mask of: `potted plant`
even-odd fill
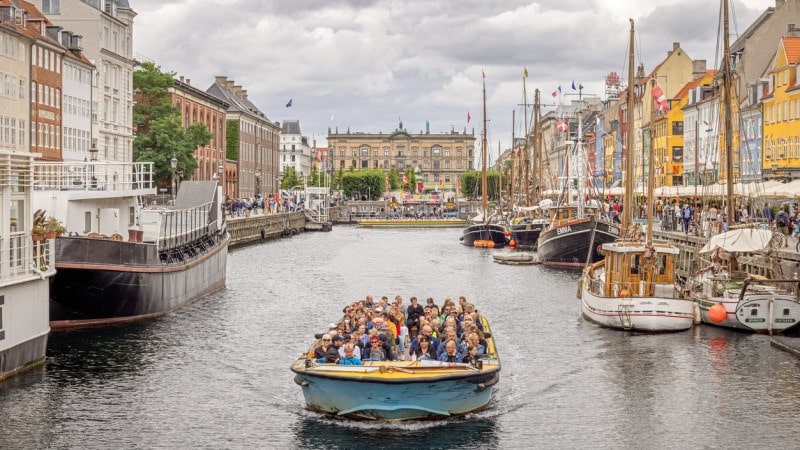
[[[44,222],[45,235],[47,239],[52,239],[57,237],[63,234],[66,230],[62,223],[54,217],[50,217]]]
[[[32,240],[35,241],[41,241],[45,239],[46,229],[43,225],[35,225],[32,229]]]

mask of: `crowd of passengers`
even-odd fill
[[[398,294],[392,302],[385,296],[375,302],[373,295],[367,295],[365,299],[354,302],[344,308],[342,321],[329,325],[329,331],[322,335],[319,345],[315,348],[313,356],[319,363],[330,363],[344,365],[361,365],[363,361],[408,360],[435,360],[451,363],[467,363],[475,367],[486,352],[487,344],[479,311],[463,297],[459,297],[458,304],[449,298],[445,299],[441,307],[431,298],[427,298],[425,306],[421,305],[416,297],[410,297],[410,305],[405,305],[402,297]]]

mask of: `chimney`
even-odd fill
[[[226,83],[226,88],[231,91],[234,91],[235,82],[232,80],[227,80]]]
[[[227,84],[227,77],[225,76],[215,76],[215,82],[223,87],[225,87]]]
[[[704,59],[692,60],[692,79],[694,80],[698,79],[702,77],[706,74],[706,60]]]
[[[240,89],[240,96],[245,99],[247,99],[247,91],[243,89]]]
[[[190,85],[191,84],[191,80],[187,78],[186,77],[185,81],[187,85]]]
[[[184,76],[180,75],[182,76],[179,76],[179,80],[180,82],[184,82]]]
[[[680,43],[678,42],[673,42],[673,44],[672,51],[668,52],[668,55],[680,49]]]
[[[232,90],[236,95],[241,97],[241,95],[242,87],[239,85],[233,85],[232,88]]]

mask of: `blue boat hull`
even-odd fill
[[[495,371],[435,381],[405,382],[392,383],[388,382],[365,382],[356,380],[322,376],[296,372],[295,382],[301,386],[308,408],[319,412],[366,419],[391,420],[405,420],[439,418],[464,414],[485,408],[490,403],[492,396],[492,386],[497,383],[499,376],[499,368]]]

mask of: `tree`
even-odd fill
[[[404,171],[404,176],[408,178],[407,190],[414,192],[416,191],[416,176],[415,171],[413,167],[407,167]]]
[[[400,189],[401,185],[401,178],[398,171],[396,167],[393,167],[389,170],[388,174],[390,189],[395,190]]]
[[[291,166],[287,166],[284,170],[283,177],[281,180],[281,189],[288,190],[295,186],[299,185],[300,181],[297,172],[295,168]]]
[[[158,186],[171,186],[173,174],[171,163],[173,156],[178,160],[176,171],[183,174],[183,178],[192,178],[197,168],[195,151],[198,146],[207,145],[211,140],[211,134],[204,123],[195,123],[186,128],[182,128],[180,112],[170,101],[168,90],[174,83],[174,73],[162,73],[160,68],[151,63],[144,63],[133,75],[133,85],[136,99],[133,110],[133,117],[136,130],[133,146],[133,159],[137,162],[154,162],[154,179]]]

